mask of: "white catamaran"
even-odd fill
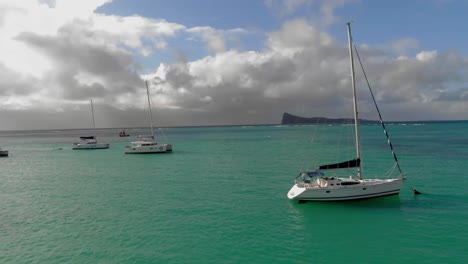
[[[294,186],[290,189],[287,195],[289,199],[304,201],[332,201],[349,200],[370,198],[394,195],[398,195],[405,177],[402,172],[390,141],[373,94],[369,86],[370,91],[380,118],[381,123],[388,140],[395,162],[393,169],[398,168],[399,173],[397,177],[389,179],[364,179],[362,173],[360,138],[360,131],[358,115],[353,56],[353,43],[350,23],[347,23],[352,82],[354,114],[355,137],[356,151],[356,158],[345,162],[338,163],[319,166],[315,171],[302,171],[296,178]],[[353,175],[348,178],[342,178],[335,176],[325,176],[325,171],[344,169],[351,169],[356,168],[356,175]],[[359,59],[359,53],[356,54]]]
[[[73,143],[73,145],[72,149],[75,150],[86,150],[103,149],[107,149],[109,148],[109,144],[105,143],[98,143],[96,137],[97,136],[81,136],[79,142]],[[90,100],[91,104],[91,109],[92,115],[93,127],[95,130],[95,125],[94,110],[93,103],[92,99]]]
[[[125,154],[145,154],[166,153],[172,151],[172,144],[164,144],[158,143],[155,139],[154,134],[152,114],[149,90],[147,81],[145,81],[148,102],[149,112],[149,120],[151,132],[151,135],[145,135],[139,136],[139,139],[130,143],[132,144],[125,147]]]

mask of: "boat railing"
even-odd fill
[[[398,167],[398,163],[396,161],[393,166],[386,172],[380,177],[385,178],[392,178],[394,177],[395,173],[394,173],[397,167]],[[399,173],[397,177],[398,178],[400,178],[404,180],[406,179],[406,177],[404,173]],[[393,174],[393,177],[392,176]]]
[[[295,184],[296,184],[299,186],[309,187],[318,186],[317,181],[317,179],[319,179],[324,176],[323,173],[315,171],[311,171],[307,172],[300,172],[298,176],[297,176],[295,180]]]
[[[140,141],[152,141],[154,140],[154,136],[150,135],[139,135],[138,138]]]

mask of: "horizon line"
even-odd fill
[[[292,124],[270,123],[265,123],[261,124],[237,124],[215,125],[191,125],[171,126],[167,126],[159,127],[156,129],[179,128],[186,128],[209,127],[228,127],[251,126],[284,126],[307,125],[319,125],[321,124],[301,123]],[[60,131],[79,130],[97,130],[120,129],[148,129],[151,127],[116,127],[94,128],[60,128],[38,129],[28,129],[0,130],[0,132],[9,132],[32,131],[47,131],[56,130]],[[468,120],[417,120],[411,121],[405,120],[407,121],[385,121],[385,123],[429,123],[452,122],[467,122]],[[323,118],[332,120],[337,119],[345,119],[347,118],[335,118],[315,117],[311,118]],[[381,121],[375,120],[363,119],[362,120],[379,122]],[[349,119],[353,118],[348,118]]]

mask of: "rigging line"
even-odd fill
[[[344,135],[343,137],[347,139],[346,143],[347,149],[345,149],[347,157],[352,157],[352,155],[354,151],[354,140],[356,137],[356,132],[354,128],[354,123],[351,118],[350,120],[345,121],[345,125],[348,130],[345,129],[343,132],[344,133],[348,132],[345,137]],[[362,163],[362,152],[360,158]],[[350,134],[349,132],[350,130],[351,132]],[[361,171],[362,173],[362,168]]]
[[[164,132],[164,129],[160,128],[157,129],[161,132],[161,133],[163,140],[167,141],[167,138]]]
[[[157,130],[158,130],[160,134],[162,139],[166,141],[168,140],[166,134],[165,135],[164,130],[161,126],[157,126]],[[159,124],[160,122],[159,118],[158,120],[157,114],[154,118],[156,122],[157,123]],[[152,105],[155,105],[152,100],[152,98],[151,94],[149,95]]]
[[[309,138],[309,139],[310,144],[307,145],[312,145],[315,141],[316,135],[317,137],[317,132],[319,124],[319,120],[317,119],[315,123],[311,138]],[[307,165],[309,161],[305,160],[303,160],[303,163],[301,167],[301,171],[307,171],[308,166]],[[315,164],[312,166],[317,167],[317,165]],[[315,156],[315,153],[314,154]]]
[[[368,87],[372,97],[375,106],[379,116],[381,125],[382,125],[385,134],[387,138],[387,141],[389,145],[395,161],[396,161],[397,166],[399,171],[402,176],[403,174],[403,173],[401,169],[395,152],[389,136],[387,131],[379,109],[377,104],[373,93],[369,82],[365,71],[362,63],[357,49],[355,45],[353,45],[359,62]]]
[[[343,153],[339,150],[343,149],[341,147],[341,145],[343,138],[342,136],[337,136],[336,139],[336,144],[334,158],[334,163],[339,163],[341,159],[340,153]],[[331,133],[329,134],[334,135],[335,133],[334,129],[335,130],[338,132],[336,133],[343,133],[342,130],[339,129],[340,124],[338,123],[336,124],[336,130],[335,128],[332,123],[331,127],[329,124],[328,130],[329,128],[331,131]]]
[[[151,132],[151,136],[154,140],[153,120],[152,116],[151,103],[150,95],[149,91],[148,82],[149,81],[145,80],[146,91],[147,95],[148,107],[149,114],[148,118],[150,126]]]
[[[390,177],[393,172],[395,169],[397,165],[397,163],[395,163],[389,170],[382,175],[382,177]]]
[[[337,123],[336,130],[338,134],[339,132],[339,136],[337,136],[337,145],[335,157],[335,163],[338,163],[344,160],[345,160],[349,159],[349,155],[350,147],[353,144],[350,144],[350,138],[348,133],[348,120],[343,120],[343,122],[338,124]]]
[[[152,122],[152,125],[157,127],[157,129],[159,132],[163,140],[167,140],[167,138],[163,130],[160,126],[156,125],[155,124],[155,123],[159,123],[158,117],[156,116],[157,115],[153,116],[153,121],[155,121],[156,122]],[[150,102],[151,100],[151,105],[155,105],[152,99],[151,93],[149,93],[148,95],[149,97]],[[154,138],[159,138],[159,134],[158,137],[156,137]]]

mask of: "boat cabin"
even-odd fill
[[[72,144],[76,145],[91,144],[96,144],[97,142],[96,137],[94,136],[81,136],[80,139],[81,142],[76,142]]]
[[[362,183],[361,182],[352,178],[351,176],[348,178],[339,178],[335,176],[327,177],[320,171],[313,171],[309,172],[301,172],[296,178],[296,184],[301,185],[307,187],[321,187],[321,188],[337,186],[349,186],[354,185]]]

